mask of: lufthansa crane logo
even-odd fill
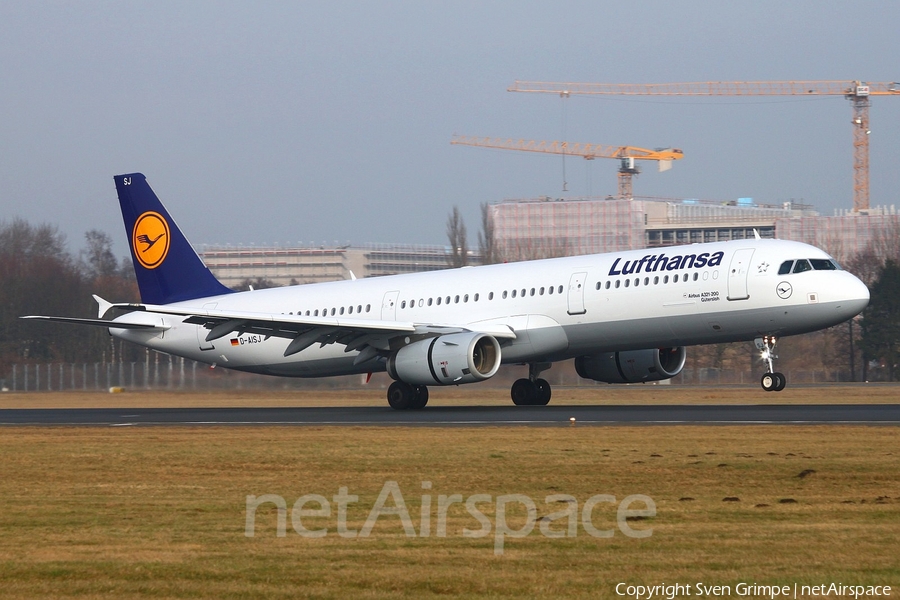
[[[163,216],[155,212],[149,211],[140,215],[134,225],[132,236],[132,246],[134,255],[142,266],[147,269],[154,269],[160,266],[167,256],[170,245],[170,231],[168,223]]]
[[[779,297],[783,299],[787,299],[791,297],[792,291],[792,287],[790,283],[786,282],[780,282],[776,287],[776,292]]]

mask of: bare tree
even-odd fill
[[[482,264],[493,264],[502,262],[503,258],[495,241],[495,234],[493,217],[489,204],[486,202],[481,204],[481,230],[478,235],[479,250],[482,258]]]
[[[468,256],[467,235],[466,228],[459,210],[457,206],[454,206],[448,219],[447,224],[447,235],[451,250],[451,254],[448,258],[448,263],[454,268],[465,266],[468,264]]]

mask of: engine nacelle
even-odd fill
[[[575,368],[580,377],[608,383],[633,383],[664,380],[678,375],[684,367],[687,352],[684,347],[652,349],[606,353],[594,356],[582,356],[575,359]]]
[[[393,379],[416,385],[447,385],[478,382],[492,377],[498,371],[501,361],[501,347],[495,338],[486,334],[469,332],[444,335],[418,341],[403,347],[390,357],[387,364],[387,371]]]

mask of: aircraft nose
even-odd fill
[[[846,314],[846,318],[851,318],[864,310],[868,304],[870,297],[870,293],[866,285],[858,278],[848,273],[848,280],[843,286],[843,300],[840,305],[839,309]]]

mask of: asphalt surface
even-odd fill
[[[202,408],[4,409],[0,411],[0,425],[117,426],[181,425],[186,426],[243,425],[446,426],[520,425],[525,426],[568,426],[572,417],[577,425],[668,425],[841,424],[900,425],[900,404],[830,405],[627,405],[518,407],[514,406],[430,407],[416,411],[397,411],[385,407]]]

